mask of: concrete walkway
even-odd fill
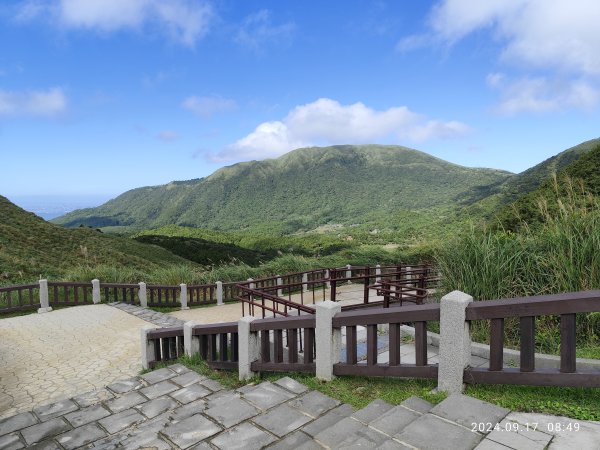
[[[99,304],[62,309],[43,314],[33,314],[0,320],[0,419],[22,411],[26,411],[55,399],[63,398],[104,386],[122,378],[137,375],[141,369],[139,336],[141,328],[149,323],[110,306]]]
[[[116,448],[195,449],[355,449],[367,448],[390,449],[467,450],[599,449],[600,423],[587,422],[539,415],[509,414],[508,410],[462,395],[451,396],[436,406],[414,396],[396,406],[377,400],[361,410],[355,412],[351,407],[288,378],[246,386],[236,390],[225,390],[223,386],[180,365],[173,365],[143,375],[112,384],[105,388],[41,407],[0,421],[0,449],[40,448],[69,450],[79,448],[112,449]]]

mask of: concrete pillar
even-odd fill
[[[144,308],[147,308],[148,304],[147,303],[147,292],[146,283],[142,282],[139,283],[138,297],[140,302],[140,306]]]
[[[97,279],[93,279],[92,282],[92,300],[94,304],[97,304],[101,302],[100,287],[100,281]]]
[[[180,284],[180,296],[181,310],[188,310],[190,309],[188,305],[187,285],[185,284]]]
[[[278,275],[276,281],[277,285],[280,286],[284,283],[283,282],[282,278]],[[277,289],[277,296],[279,297],[283,297],[283,290],[281,289]]]
[[[150,362],[156,361],[155,348],[153,342],[149,341],[147,336],[149,331],[153,330],[154,328],[146,324],[141,330],[141,349],[142,369],[150,369]]]
[[[471,351],[471,342],[469,330],[469,324],[465,319],[467,306],[474,300],[471,296],[459,291],[454,291],[442,297],[440,304],[440,334],[438,380],[438,390],[447,392],[450,394],[463,392],[463,370],[470,365]]]
[[[38,313],[44,313],[52,311],[52,309],[49,305],[48,285],[48,281],[45,279],[41,279],[39,282],[39,286],[40,308],[38,309]]]
[[[341,346],[341,328],[334,329],[332,325],[332,320],[335,314],[341,312],[341,305],[335,302],[329,300],[316,304],[316,326],[315,331],[316,353],[316,377],[322,380],[330,381],[334,378],[333,371],[333,365],[339,362]]]
[[[331,270],[327,269],[325,271],[325,279],[329,279],[330,277],[330,271]],[[328,280],[325,284],[325,286],[328,290],[331,286],[331,284]]]
[[[238,354],[239,380],[248,380],[257,374],[251,370],[251,363],[259,359],[260,355],[260,347],[258,335],[258,332],[251,332],[250,327],[251,323],[256,319],[252,316],[245,316],[238,321]]]
[[[199,336],[192,335],[194,326],[201,323],[193,321],[189,321],[184,324],[183,328],[184,336],[184,347],[185,355],[190,356],[190,357],[200,352],[200,341]]]
[[[376,276],[375,283],[377,284],[381,283],[381,265],[378,264],[377,263],[375,272]]]
[[[310,289],[309,290],[308,279],[308,273],[303,273],[302,276],[303,290],[304,292],[308,292]]]
[[[352,267],[349,263],[346,267],[346,278],[350,278],[352,275],[352,271],[351,269]],[[352,283],[351,280],[348,280],[347,283],[350,284]]]
[[[411,281],[412,279],[412,274],[410,273],[412,270],[413,269],[409,266],[408,266],[405,268],[407,272],[405,276],[405,278],[407,281]],[[407,283],[407,286],[412,286],[412,283]]]
[[[223,284],[221,281],[217,281],[216,284],[216,291],[217,305],[223,305]]]

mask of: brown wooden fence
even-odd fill
[[[21,311],[34,310],[40,307],[39,290],[39,284],[30,284],[14,286],[0,287],[0,311],[2,312],[9,313]]]
[[[199,341],[200,355],[207,363],[211,367],[219,369],[237,369],[238,365],[238,326],[237,322],[230,322],[226,323],[210,324],[194,327],[192,335],[199,336]]]
[[[173,361],[184,354],[184,344],[183,327],[179,326],[175,327],[158,328],[149,331],[147,335],[147,339],[154,348],[154,360],[149,362],[149,367],[153,368],[159,363]]]

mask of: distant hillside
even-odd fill
[[[105,235],[94,229],[87,228],[67,229],[47,222],[37,216],[18,207],[0,195],[0,282],[34,279],[39,276],[52,277],[60,276],[62,270],[80,264],[108,264],[120,267],[147,269],[174,263],[190,263],[157,246],[144,244],[128,239]]]
[[[246,162],[223,168],[206,178],[131,190],[99,207],[75,211],[54,221],[72,227],[83,225],[95,227],[123,226],[140,230],[172,224],[210,229],[233,230],[257,228],[283,233],[312,229],[327,223],[354,224],[385,224],[393,227],[397,217],[420,211],[422,217],[437,217],[443,221],[444,214],[461,205],[466,205],[498,192],[513,175],[504,171],[458,166],[418,151],[398,146],[359,145],[299,149],[272,160]]]
[[[563,202],[576,203],[580,206],[587,206],[590,201],[585,194],[590,194],[596,197],[600,196],[600,140],[595,140],[595,145],[577,159],[569,158],[572,162],[564,167],[555,174],[550,175],[540,184],[538,188],[520,197],[515,201],[506,206],[494,217],[494,221],[503,228],[509,230],[516,230],[526,222],[529,226],[534,226],[543,220],[543,215],[540,209],[540,202],[544,202],[546,210],[553,215],[558,212],[559,199]]]

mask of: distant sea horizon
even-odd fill
[[[22,195],[6,196],[9,200],[25,210],[33,213],[46,220],[50,220],[78,209],[89,208],[98,206],[115,197],[115,195],[99,195]]]

